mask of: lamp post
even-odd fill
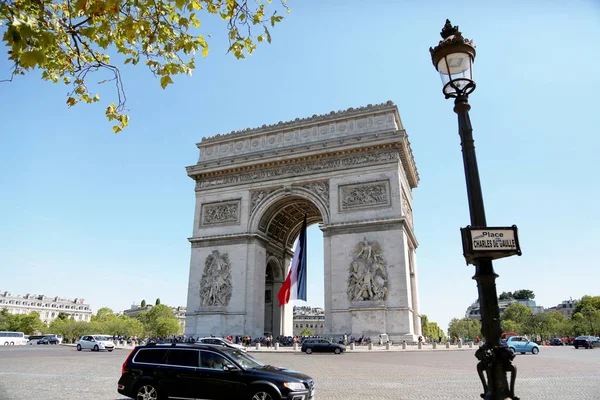
[[[430,48],[433,63],[442,78],[443,92],[446,98],[454,98],[454,110],[458,116],[459,136],[460,134],[470,214],[471,225],[477,227],[487,226],[470,118],[469,111],[468,95],[474,91],[476,86],[473,77],[473,64],[476,52],[472,41],[463,37],[457,26],[452,26],[448,19],[441,33],[442,39],[435,48]],[[486,400],[519,399],[513,395],[516,376],[516,368],[512,363],[514,356],[508,349],[500,345],[501,331],[498,300],[495,282],[496,277],[491,258],[483,258],[475,259],[476,272],[473,278],[477,281],[482,325],[482,332],[486,343],[477,350],[476,356],[480,361],[476,367],[484,389],[482,397]],[[507,375],[511,371],[511,382],[509,387]]]

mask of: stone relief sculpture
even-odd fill
[[[237,222],[239,217],[239,204],[238,200],[233,202],[230,202],[213,205],[204,205],[203,224],[212,224],[230,222]]]
[[[213,250],[211,255],[208,256],[205,262],[205,266],[200,283],[200,292],[201,306],[205,307],[216,306],[227,306],[230,300],[232,294],[231,271],[231,265],[227,253],[220,254],[218,250]]]
[[[384,259],[380,245],[375,241],[369,242],[366,237],[356,245],[353,254],[353,260],[350,265],[349,272],[348,288],[347,292],[348,296],[351,301],[383,301],[387,300],[388,294],[388,282],[387,265]]]
[[[251,212],[253,212],[263,199],[271,193],[275,191],[273,190],[259,190],[257,191],[252,191],[251,194]]]
[[[388,182],[377,182],[360,185],[351,185],[341,186],[340,190],[341,206],[342,210],[358,207],[381,205],[389,205]]]
[[[300,186],[309,190],[325,201],[325,204],[329,205],[329,181],[323,182],[317,182],[306,184]]]

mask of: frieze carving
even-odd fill
[[[263,190],[251,191],[251,213],[254,211],[257,206],[261,203],[263,199],[276,190],[277,189],[271,189],[267,190]]]
[[[387,264],[383,257],[382,250],[378,242],[374,241],[369,242],[366,237],[362,241],[357,244],[353,252],[353,260],[350,265],[349,272],[348,288],[347,293],[350,301],[383,301],[387,300],[388,294],[388,281]]]
[[[325,181],[321,182],[315,182],[306,184],[298,185],[307,189],[315,194],[324,201],[328,208],[329,206],[329,181]]]
[[[240,200],[233,200],[235,201],[230,201],[212,204],[202,204],[202,225],[209,225],[239,222],[240,212]]]
[[[345,185],[339,186],[340,209],[345,210],[357,208],[361,208],[379,206],[389,206],[391,203],[390,198],[389,181],[382,181],[359,184]]]
[[[333,159],[327,159],[316,161],[278,167],[258,169],[254,171],[243,173],[232,174],[220,177],[210,177],[197,179],[196,184],[196,191],[219,186],[245,183],[284,177],[289,176],[295,176],[306,173],[320,172],[346,168],[366,164],[390,161],[399,160],[400,156],[398,150],[393,150],[374,153],[365,153],[358,155],[344,157]]]
[[[228,305],[232,294],[231,269],[231,265],[227,253],[220,254],[219,250],[214,250],[207,258],[205,262],[205,266],[200,283],[200,292],[201,306],[206,307],[220,306],[224,307]]]

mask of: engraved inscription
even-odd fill
[[[389,185],[389,181],[380,181],[361,184],[357,184],[340,186],[341,209],[344,210],[356,208],[360,208],[378,206],[386,206],[390,205]]]

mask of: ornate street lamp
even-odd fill
[[[473,64],[476,52],[472,41],[463,37],[457,26],[452,26],[448,19],[441,33],[442,39],[435,48],[430,48],[433,63],[442,79],[445,98],[455,98],[454,110],[458,116],[458,120],[469,205],[471,225],[475,227],[487,227],[482,193],[479,176],[469,111],[468,95],[474,91],[475,85],[473,78]],[[477,281],[482,323],[482,333],[486,343],[476,351],[476,357],[480,360],[476,368],[484,388],[483,398],[487,400],[519,399],[513,395],[516,376],[516,367],[511,363],[515,356],[508,349],[500,345],[501,330],[498,301],[495,280],[497,276],[494,271],[491,257],[480,257],[472,261],[476,268],[476,272],[473,278]],[[511,381],[509,387],[507,375],[511,371]]]

